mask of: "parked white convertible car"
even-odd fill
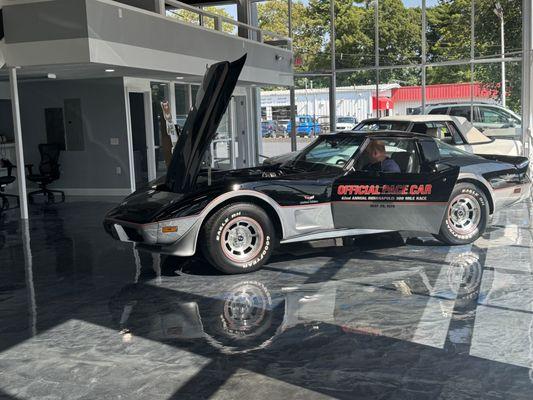
[[[491,154],[516,156],[522,154],[522,144],[519,140],[507,139],[496,139],[488,137],[472,125],[466,118],[447,115],[408,115],[404,116],[391,116],[387,117],[366,119],[359,123],[353,131],[393,130],[419,133],[434,137],[463,150],[476,154]]]

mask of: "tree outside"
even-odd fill
[[[379,64],[398,68],[380,71],[380,82],[395,83],[405,86],[420,84],[420,68],[402,68],[401,66],[421,63],[421,7],[406,7],[402,0],[380,0],[378,12],[379,34]],[[375,41],[374,2],[370,0],[336,0],[336,64],[338,69],[374,67],[375,63],[374,49]],[[471,33],[471,0],[439,0],[436,5],[427,9],[427,63],[458,60],[468,61],[470,57]],[[294,68],[298,72],[309,72],[326,71],[330,69],[329,18],[329,0],[310,0],[306,6],[301,0],[295,0],[293,4],[293,28],[295,57],[301,62]],[[522,36],[521,1],[514,0],[475,0],[475,58],[499,57],[501,53],[499,17],[494,13],[495,3],[499,1],[504,12],[506,52],[509,56],[520,56]],[[259,27],[287,35],[287,0],[270,0],[258,4]],[[470,82],[471,75],[470,67],[460,66],[427,68],[427,85],[433,84]],[[507,107],[519,112],[520,107],[521,69],[519,63],[511,63],[507,69],[506,79]],[[479,65],[475,66],[474,81],[482,83],[495,94],[501,91],[501,63]],[[375,84],[375,72],[370,70],[339,74],[337,86]],[[313,79],[315,87],[328,87],[329,78]]]

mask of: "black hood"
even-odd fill
[[[193,188],[200,170],[203,158],[214,136],[222,117],[226,110],[246,59],[246,54],[243,57],[231,63],[226,61],[214,64],[207,70],[201,87],[197,96],[196,103],[189,112],[182,131],[174,150],[171,162],[168,169],[166,180],[166,185],[170,191],[178,193],[185,193]]]

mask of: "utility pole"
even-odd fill
[[[313,84],[313,80],[310,80],[310,87],[313,97],[313,121],[315,124],[316,120],[316,94],[314,91]]]
[[[336,37],[335,30],[335,0],[330,0],[330,36],[331,58],[331,76],[329,96],[330,114],[330,131],[333,132],[336,130],[336,68],[335,57],[336,53],[335,44]]]
[[[289,132],[291,145],[291,151],[293,152],[297,150],[296,129],[296,111],[297,113],[295,102],[295,91],[294,82],[290,87],[290,113],[291,131]],[[288,0],[288,35],[291,41],[291,50],[293,50],[292,43],[293,36],[292,27],[292,0]]]
[[[504,26],[505,28],[504,20],[504,16],[503,9],[500,2],[497,2],[495,5],[494,12],[500,20],[501,52],[501,56],[502,60],[501,65],[501,106],[506,107],[506,80],[505,59],[504,61],[505,55],[505,35]]]
[[[305,91],[306,104],[305,107],[305,115],[309,115],[309,108],[308,91],[308,82],[307,78],[304,78],[305,87],[304,85]]]

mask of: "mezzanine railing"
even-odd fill
[[[175,0],[165,0],[165,11],[166,15],[171,15],[184,22],[195,24],[232,35],[244,37],[265,44],[285,48],[290,50],[292,47],[291,39],[282,35],[247,24],[237,21],[233,19],[204,10]],[[180,13],[180,9],[186,11],[186,13]]]

